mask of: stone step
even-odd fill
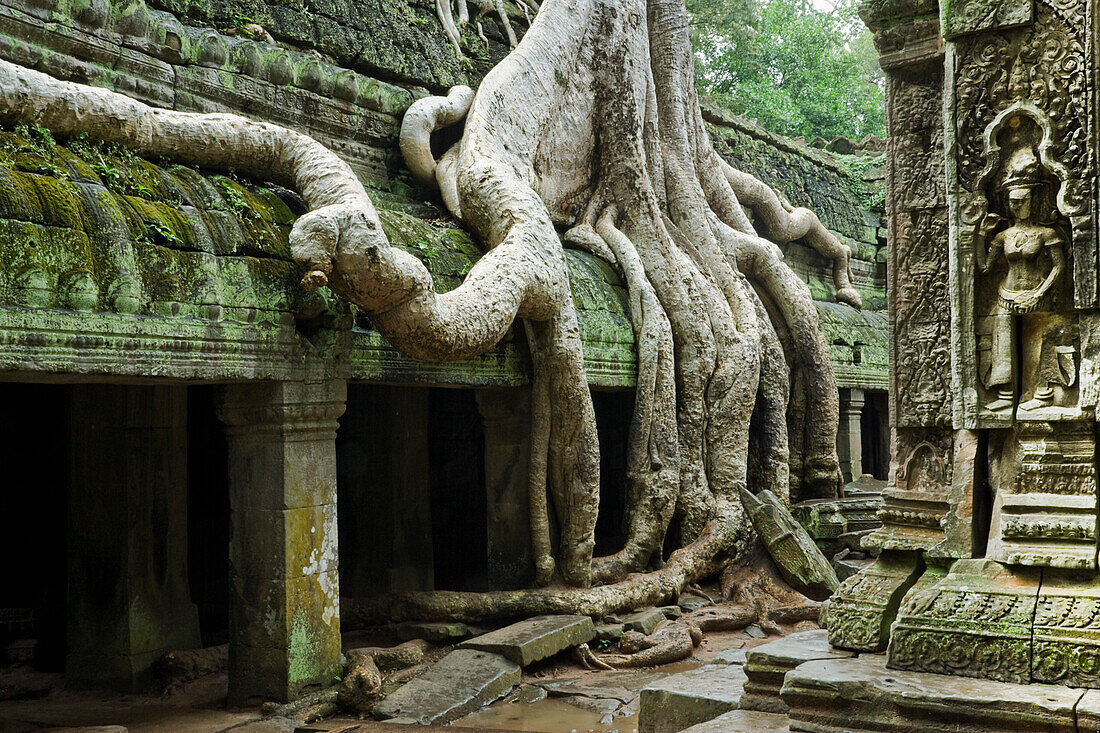
[[[787,713],[788,708],[779,695],[786,673],[806,662],[825,659],[853,658],[854,652],[830,648],[827,630],[820,629],[794,633],[748,650],[745,655],[744,669],[747,678],[741,703],[742,709],[781,714]]]
[[[1077,733],[1095,728],[1078,728],[1076,708],[1086,694],[1084,690],[1045,684],[1017,684],[928,673],[900,671],[887,668],[885,654],[864,654],[856,658],[809,661],[787,673],[782,689],[782,698],[790,708],[788,715],[792,730],[820,733],[865,733],[884,731],[903,733],[988,733],[992,731],[1042,731],[1052,733]]]
[[[710,721],[693,726],[684,730],[683,733],[790,733],[787,715],[745,710],[734,710]]]
[[[586,616],[557,615],[534,617],[468,640],[460,644],[458,648],[487,651],[500,655],[523,667],[595,638],[596,630],[590,618]]]
[[[691,726],[711,720],[725,713],[738,709],[746,677],[741,665],[727,664],[710,664],[696,669],[669,676],[643,688],[641,692],[638,733],[675,733]]]
[[[473,649],[458,649],[448,654],[419,677],[410,681],[380,703],[375,712],[378,717],[407,719],[423,725],[447,723],[463,716],[499,698],[521,681],[521,668],[515,663],[497,654]]]

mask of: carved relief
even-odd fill
[[[1031,629],[1040,575],[1036,570],[1013,571],[988,560],[959,560],[943,580],[929,587],[915,590],[906,596],[893,627],[889,650],[888,666],[892,668],[1026,683],[1030,681]]]
[[[1097,494],[1094,433],[1091,424],[1078,422],[1018,422],[1015,429],[990,441],[990,482],[995,496],[988,556],[1004,562],[1022,565],[1078,569],[1096,569]]]
[[[842,582],[830,600],[827,625],[830,644],[839,648],[875,652],[885,649],[889,638],[889,628],[902,598],[920,575],[921,563],[914,553],[887,553],[882,554],[874,564]]]
[[[1100,583],[1051,572],[1045,575],[1039,594],[1034,623],[1032,677],[1034,681],[1074,686],[1100,687]]]
[[[985,132],[985,168],[980,177],[979,192],[974,195],[964,217],[975,239],[974,256],[978,269],[977,363],[985,410],[1010,416],[1018,404],[1021,418],[1073,417],[1071,414],[1031,414],[1049,407],[1073,409],[1076,401],[1071,389],[1076,383],[1076,330],[1071,318],[1057,314],[1071,309],[1066,268],[1066,169],[1051,157],[1053,126],[1045,113],[1029,102],[1018,102],[1000,112]],[[1021,367],[1024,373],[1019,396],[1017,390]]]
[[[953,440],[950,430],[899,430],[896,435],[894,451],[895,463],[891,484],[883,493],[883,506],[879,513],[883,526],[864,539],[864,546],[886,550],[929,550],[944,540],[943,522],[951,507],[951,495],[953,460]]]
[[[894,337],[891,341],[894,359],[892,365],[896,404],[897,427],[951,426],[950,335],[950,315],[948,294],[947,219],[945,208],[898,214],[895,238]]]

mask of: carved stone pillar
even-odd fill
[[[70,496],[68,645],[67,682],[73,685],[104,685],[137,690],[151,680],[151,664],[166,651],[200,646],[197,609],[190,599],[187,578],[187,478],[186,387],[76,385],[72,393],[72,483]]]
[[[865,403],[863,389],[850,388],[844,391],[841,396],[841,413],[838,434],[838,455],[845,483],[856,480],[863,474],[861,414]]]
[[[336,466],[335,443],[337,419],[345,408],[346,385],[342,380],[316,383],[265,382],[226,386],[222,392],[218,415],[227,425],[231,509],[230,586],[230,701],[235,704],[257,697],[284,701],[294,698],[308,685],[329,684],[340,669],[339,591],[337,561]]]
[[[478,406],[484,422],[485,436],[485,470],[487,513],[488,570],[490,586],[495,589],[513,589],[529,587],[534,577],[534,567],[531,548],[528,479],[531,421],[529,388],[487,389],[477,391]]]
[[[829,613],[830,642],[837,647],[878,652],[886,647],[890,626],[904,595],[925,572],[924,554],[944,541],[943,525],[952,522],[955,453],[951,406],[949,272],[947,249],[948,210],[944,182],[944,138],[942,116],[944,67],[937,1],[902,2],[882,0],[863,4],[864,18],[875,33],[875,41],[887,79],[887,215],[889,226],[888,292],[891,321],[890,368],[892,466],[889,487],[883,492],[882,527],[864,540],[864,545],[882,550],[879,559],[870,568],[847,579],[833,596]]]

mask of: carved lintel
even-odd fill
[[[944,6],[941,18],[944,38],[950,40],[969,34],[986,31],[1013,28],[1031,23],[1034,18],[1034,0],[956,0]]]

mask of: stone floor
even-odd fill
[[[5,676],[0,671],[0,730],[4,733],[40,733],[47,730],[63,730],[69,733],[92,726],[105,726],[95,733],[153,733],[167,730],[176,733],[307,733],[329,731],[344,733],[383,733],[409,730],[407,725],[358,721],[346,715],[307,725],[277,720],[263,720],[255,709],[226,709],[226,675],[215,675],[192,682],[170,695],[126,695],[101,692],[77,692],[64,690],[61,675],[23,674],[21,684],[38,690],[31,699],[4,700]],[[523,671],[519,685],[499,701],[447,725],[417,726],[416,730],[479,731],[539,731],[545,733],[634,733],[638,728],[639,699],[643,688],[674,675],[715,663],[744,662],[744,650],[776,638],[759,636],[757,629],[709,634],[690,660],[653,669],[597,672],[584,670],[565,652],[530,663]],[[356,633],[346,635],[345,646],[368,646],[378,640]],[[434,650],[433,659],[440,659],[450,652],[456,645],[442,643]],[[561,643],[576,643],[573,635]]]

